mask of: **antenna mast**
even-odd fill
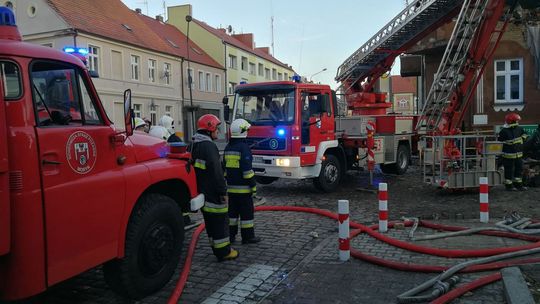
[[[272,56],[275,56],[274,43],[274,24],[273,7],[273,1],[271,1],[271,35],[271,40]]]

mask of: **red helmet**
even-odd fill
[[[221,122],[218,117],[212,114],[206,114],[202,116],[201,116],[198,121],[198,130],[205,130],[210,132],[214,132],[218,127],[221,123]]]
[[[521,120],[521,118],[519,114],[515,113],[510,113],[505,116],[505,121],[507,124],[511,124],[516,123]]]

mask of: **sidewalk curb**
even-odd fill
[[[534,300],[522,274],[518,267],[509,267],[501,270],[502,277],[504,288],[505,297],[508,304],[535,304]]]

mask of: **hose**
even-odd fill
[[[421,236],[412,238],[413,241],[420,241],[437,239],[442,238],[461,236],[468,235],[484,231],[504,231],[504,229],[499,227],[481,227],[477,228],[472,228],[470,229],[453,232],[440,233],[436,234]]]
[[[502,224],[501,222],[494,224],[498,227],[508,230],[508,231],[520,234],[540,234],[540,229],[519,229],[512,227],[508,225]]]
[[[460,286],[444,295],[434,300],[429,304],[443,304],[448,303],[469,291],[473,290],[501,279],[502,277],[501,273],[499,272],[493,274],[485,276],[479,279],[473,281],[464,285]]]
[[[483,231],[478,234],[493,236],[514,238],[526,241],[535,242],[540,241],[540,237],[528,235],[518,234],[504,231]],[[455,226],[451,226],[433,223],[423,220],[419,223],[424,227],[436,230],[457,231],[466,230],[470,228]]]

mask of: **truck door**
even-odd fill
[[[116,161],[121,147],[112,143],[111,138],[115,131],[103,116],[88,79],[79,67],[57,62],[45,61],[34,61],[31,65],[31,87],[36,115],[36,130],[38,141],[43,186],[46,234],[48,283],[53,284],[97,265],[105,259],[117,256],[117,238],[120,227],[120,218],[124,207],[125,189],[124,175]]]
[[[10,229],[11,225],[10,218],[10,198],[8,174],[9,166],[8,159],[7,134],[6,107],[4,98],[6,96],[4,92],[6,92],[3,81],[5,68],[4,67],[4,63],[0,63],[0,256],[9,252],[10,248],[10,237],[11,233]]]
[[[301,146],[302,164],[307,165],[314,164],[317,153],[317,150],[321,142],[334,139],[334,125],[330,100],[330,92],[326,92],[319,90],[314,91],[310,90],[301,92],[301,104],[302,108],[301,112],[302,126]]]

